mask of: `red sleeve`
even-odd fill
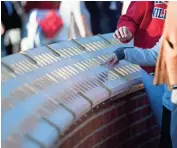
[[[126,14],[121,16],[119,20],[117,26],[117,30],[120,27],[125,26],[130,30],[133,36],[132,38],[134,37],[136,32],[140,25],[143,19],[145,13],[146,7],[146,2],[142,1],[143,2],[138,1],[140,2],[131,2],[127,10]]]

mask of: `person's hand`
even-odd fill
[[[106,65],[107,64],[112,67],[113,66],[119,62],[119,61],[115,53],[111,53],[113,54],[110,54],[108,60],[106,61]]]
[[[114,32],[113,37],[116,38],[117,38],[122,42],[130,40],[132,38],[132,34],[129,29],[125,26],[121,27]]]
[[[5,31],[3,24],[1,24],[1,35],[3,35]]]

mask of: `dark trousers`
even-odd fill
[[[171,140],[170,131],[171,115],[171,111],[169,110],[165,107],[163,107],[162,121],[162,125],[161,134],[159,148],[172,148],[172,144]]]

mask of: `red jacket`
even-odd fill
[[[150,48],[152,48],[159,40],[161,36],[163,31],[164,23],[166,16],[166,11],[167,5],[164,3],[160,1],[155,2],[149,1],[141,1],[137,2],[131,2],[127,10],[126,14],[121,16],[118,22],[117,28],[124,26],[128,27],[131,32],[133,35],[134,41],[134,45],[137,47],[145,49]],[[141,67],[144,69],[149,73],[152,72],[154,72],[155,68],[153,67]]]

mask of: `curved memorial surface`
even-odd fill
[[[159,134],[159,128],[155,121],[142,86],[140,73],[141,69],[139,66],[131,64],[125,61],[121,61],[117,66],[111,68],[103,64],[106,60],[109,54],[119,47],[130,46],[132,44],[120,44],[117,40],[112,38],[112,34],[107,34],[96,36],[47,45],[24,52],[5,57],[1,60],[2,74],[2,78],[1,82],[2,86],[2,147],[7,148],[47,148],[51,147],[56,148],[108,148],[106,147],[115,148],[135,148],[154,147],[158,144]]]

